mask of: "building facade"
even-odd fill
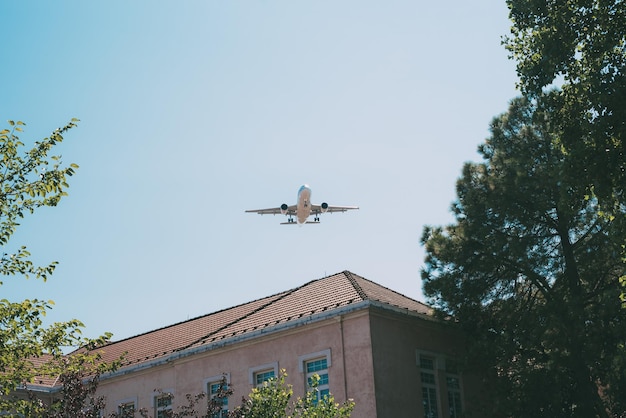
[[[428,306],[345,270],[340,273],[307,283],[297,288],[109,344],[100,349],[106,362],[124,356],[123,364],[116,372],[102,377],[97,393],[106,397],[107,413],[147,407],[155,417],[183,402],[186,394],[205,392],[210,396],[216,393],[224,376],[235,391],[222,409],[234,408],[256,386],[285,369],[296,396],[303,396],[312,373],[320,374],[320,394],[332,393],[338,403],[351,398],[355,403],[353,416],[357,418],[400,418],[404,417],[457,418],[467,408],[477,389],[477,385],[460,372],[456,364],[463,350],[463,340],[451,324],[434,319]],[[163,392],[174,394],[174,398],[164,397]]]

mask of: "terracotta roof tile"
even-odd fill
[[[419,313],[430,315],[432,314],[432,308],[425,304],[417,301],[364,278],[349,272],[345,273],[351,275],[358,284],[369,299],[395,306]]]
[[[207,334],[208,330],[215,330],[227,327],[234,322],[258,308],[278,298],[282,294],[278,294],[203,316],[152,331],[120,341],[111,343],[98,349],[103,355],[103,361],[112,362],[124,355],[124,364],[132,364],[139,363],[168,354],[184,346],[192,344],[197,340]]]

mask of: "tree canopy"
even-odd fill
[[[32,277],[46,281],[55,270],[56,262],[41,266],[34,263],[26,246],[19,246],[14,252],[9,249],[9,241],[24,218],[44,206],[55,206],[67,194],[68,180],[78,166],[74,164],[64,165],[60,157],[51,153],[62,140],[65,133],[76,126],[77,120],[73,119],[70,123],[56,130],[48,137],[36,142],[28,149],[19,137],[26,125],[22,122],[8,121],[8,128],[0,130],[0,244],[3,250],[0,260],[0,274],[5,277],[13,276]],[[33,381],[36,376],[53,375],[57,376],[68,367],[63,356],[63,349],[69,346],[87,345],[91,347],[106,340],[108,335],[93,341],[81,338],[83,324],[77,319],[45,325],[43,319],[54,302],[45,300],[29,299],[21,301],[12,301],[0,299],[0,410],[19,412],[25,406],[24,399],[12,396],[17,388]],[[75,356],[76,364],[87,362],[90,356]]]
[[[622,0],[507,0],[513,25],[510,36],[505,39],[505,44],[516,62],[522,92],[532,98],[541,94],[546,87],[556,85],[560,87],[559,94],[555,98],[560,104],[552,118],[552,123],[561,125],[562,131],[557,141],[576,159],[572,166],[580,177],[593,187],[593,191],[605,206],[612,206],[616,201],[623,207],[626,203],[624,188],[626,183],[626,87],[626,4]]]
[[[453,315],[469,336],[470,348],[466,366],[484,376],[491,403],[483,405],[482,416],[518,416],[591,417],[626,412],[626,384],[624,346],[626,339],[626,310],[620,308],[618,278],[625,274],[625,262],[621,256],[625,216],[603,213],[603,207],[585,182],[570,168],[578,162],[561,146],[562,125],[553,123],[553,115],[559,111],[556,91],[531,99],[521,98],[513,100],[507,113],[495,118],[491,125],[491,135],[479,149],[483,163],[466,163],[457,184],[457,201],[452,204],[456,222],[445,227],[426,227],[422,240],[428,254],[422,273],[425,293],[445,316]]]

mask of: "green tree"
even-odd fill
[[[8,249],[10,240],[23,218],[46,206],[55,206],[66,195],[67,181],[77,168],[75,164],[64,165],[59,156],[50,154],[54,147],[63,141],[63,135],[77,124],[76,118],[65,126],[54,131],[48,138],[35,142],[32,148],[25,150],[25,145],[18,136],[26,125],[22,122],[8,121],[9,128],[0,130],[0,244],[3,250],[0,260],[0,274],[4,276],[20,276],[47,280],[54,270],[57,262],[41,266],[35,264],[25,246],[15,247],[15,251]],[[63,351],[64,347],[101,343],[107,339],[109,334],[92,342],[81,337],[82,323],[76,319],[44,326],[43,318],[54,302],[35,299],[16,301],[0,299],[0,411],[16,411],[29,407],[28,401],[15,395],[15,390],[33,381],[36,376],[49,375],[58,376],[66,366]]]
[[[559,109],[552,117],[552,123],[560,125],[562,132],[557,140],[573,156],[572,169],[591,186],[603,205],[609,210],[617,203],[623,208],[626,203],[624,188],[626,184],[626,52],[626,4],[621,0],[507,0],[513,25],[510,36],[505,39],[505,43],[517,65],[522,91],[531,98],[538,97],[547,86],[558,84],[560,89],[555,99],[559,101]]]
[[[626,204],[626,106],[626,3],[620,0],[507,0],[513,25],[505,43],[517,65],[522,91],[530,97],[536,97],[548,86],[556,82],[562,84],[557,96],[560,109],[553,116],[553,123],[559,124],[563,134],[557,139],[572,157],[571,170],[590,186],[590,192],[598,198],[608,216],[623,216]],[[626,261],[626,231],[622,231],[622,256]],[[621,293],[621,300],[626,303],[626,290]],[[626,275],[619,278],[626,288]]]
[[[287,375],[283,369],[278,376],[264,383],[261,387],[253,389],[249,396],[234,413],[234,417],[259,418],[346,418],[350,416],[355,404],[350,399],[342,404],[336,403],[331,393],[319,399],[317,392],[320,379],[319,375],[314,375],[309,383],[310,387],[304,398],[299,398],[292,403],[293,387],[285,382]]]
[[[469,347],[466,368],[483,375],[490,397],[480,410],[481,416],[532,417],[579,417],[616,416],[626,413],[626,379],[624,359],[626,311],[620,308],[618,278],[624,275],[626,264],[621,256],[624,226],[624,212],[607,214],[586,183],[571,170],[574,157],[560,145],[561,125],[552,123],[552,116],[561,109],[554,108],[559,91],[531,100],[524,98],[515,99],[507,112],[492,121],[490,138],[478,148],[485,161],[481,163],[466,163],[457,185],[457,201],[453,203],[454,223],[445,227],[426,227],[422,239],[427,255],[422,273],[425,293],[444,316],[454,316],[468,337]]]

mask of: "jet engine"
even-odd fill
[[[329,206],[326,202],[322,202],[320,206],[321,206],[321,211],[322,213],[326,213],[328,209],[328,205]]]
[[[287,204],[283,203],[280,207],[281,212],[284,216],[285,215],[287,214],[288,206]]]

